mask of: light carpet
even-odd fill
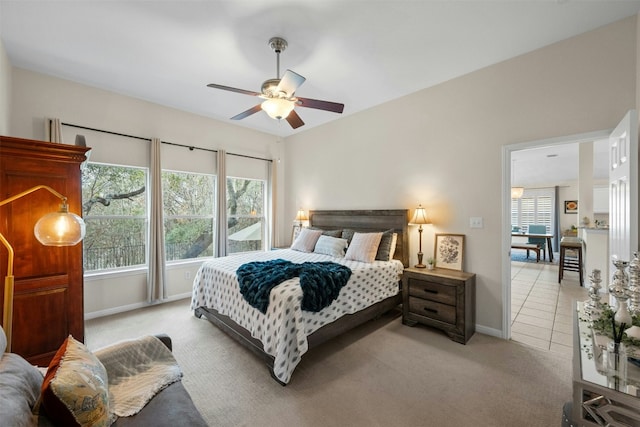
[[[184,373],[183,382],[203,416],[211,426],[518,426],[522,425],[546,427],[560,425],[563,404],[571,399],[571,357],[476,333],[465,346],[454,342],[440,331],[422,326],[410,327],[402,325],[399,312],[392,312],[328,342],[304,355],[286,388],[276,383],[261,360],[204,319],[197,319],[189,309],[189,299],[86,321],[86,343],[91,350],[119,340],[137,337],[144,334],[167,333],[172,337],[175,356]]]

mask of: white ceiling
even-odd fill
[[[246,95],[207,88],[209,82],[259,92],[263,80],[276,77],[276,57],[266,43],[273,36],[285,37],[290,45],[281,56],[281,71],[289,68],[308,78],[295,94],[304,97],[345,103],[343,117],[634,14],[640,10],[640,0],[618,1],[587,1],[569,0],[547,1],[430,1],[408,0],[370,1],[356,0],[114,1],[0,0],[0,34],[12,65],[56,76],[223,121],[257,104],[261,99]],[[271,120],[262,112],[233,123],[280,136],[287,136],[341,118],[339,114],[305,108],[297,108],[306,125],[293,132],[286,122]]]
[[[578,180],[579,166],[579,143],[568,143],[559,145],[522,150],[513,152],[511,156],[512,166],[512,179],[513,185],[529,188],[574,184]],[[608,181],[608,140],[593,141],[593,177],[597,184]]]
[[[0,35],[12,65],[74,81],[283,137],[327,123],[555,42],[640,12],[640,0],[475,1],[443,1],[396,0],[380,1],[349,0],[121,1],[20,1],[0,0]],[[273,36],[285,37],[289,45],[281,57],[281,72],[289,68],[306,77],[308,81],[295,92],[298,96],[345,103],[343,115],[306,108],[296,108],[306,125],[294,131],[285,121],[277,122],[260,112],[238,122],[228,119],[262,101],[252,96],[207,88],[209,82],[258,92],[264,80],[276,77],[276,57],[266,43]],[[546,158],[546,168],[555,170],[553,161]],[[566,163],[558,171],[567,172]]]

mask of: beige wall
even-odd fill
[[[9,123],[10,119],[11,84],[12,68],[2,41],[0,39],[0,135],[9,135],[10,133]]]
[[[638,17],[633,17],[430,88],[277,142],[275,137],[21,69],[14,68],[8,84],[3,66],[0,84],[12,87],[11,114],[0,111],[0,127],[4,119],[13,136],[40,139],[44,138],[44,117],[57,117],[66,122],[177,142],[281,159],[277,164],[280,195],[277,204],[279,242],[288,242],[291,222],[298,208],[414,208],[418,202],[425,205],[434,224],[426,229],[422,239],[425,256],[431,255],[436,231],[466,234],[465,269],[477,273],[477,318],[479,331],[499,335],[502,328],[502,296],[501,265],[509,260],[501,251],[502,149],[504,145],[612,128],[629,108],[635,108],[640,95],[636,85]],[[113,281],[101,277],[87,280],[85,309],[91,316],[142,304],[144,275],[132,274]],[[191,289],[184,273],[191,270],[189,266],[172,271],[173,295],[185,295]],[[471,215],[484,218],[484,229],[470,229],[468,225]],[[411,228],[412,264],[416,262],[417,232]],[[7,105],[7,94],[0,94],[0,105]],[[7,59],[0,48],[0,61]]]
[[[281,158],[282,144],[273,136],[143,101],[18,68],[13,68],[13,93],[11,105],[13,113],[11,122],[12,136],[44,140],[44,118],[59,117],[63,122],[144,137],[158,137],[165,141],[206,148],[224,149],[228,152],[267,158]],[[85,315],[89,318],[135,308],[146,305],[146,270],[85,277]],[[169,298],[174,299],[190,295],[192,281],[200,262],[168,266],[167,279]]]
[[[286,139],[285,146],[289,167],[286,172],[286,212],[292,220],[299,205],[307,209],[354,208],[414,208],[418,202],[424,204],[433,223],[423,235],[423,250],[428,257],[433,251],[434,232],[466,234],[465,269],[477,274],[477,319],[479,332],[501,334],[503,316],[501,268],[508,261],[507,254],[501,254],[502,224],[502,146],[510,144],[613,128],[628,110],[636,107],[636,16],[518,57]],[[484,218],[484,229],[469,229],[469,218],[475,216]],[[411,227],[412,264],[416,263],[417,231]]]

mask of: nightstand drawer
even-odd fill
[[[454,306],[456,303],[456,287],[440,284],[425,280],[420,280],[412,278],[408,278],[409,291],[409,295],[416,297]]]
[[[456,324],[456,309],[454,306],[442,304],[437,302],[414,297],[409,297],[409,311],[413,314],[426,317],[432,319],[439,320],[446,323],[452,324]]]

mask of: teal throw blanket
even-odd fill
[[[267,311],[270,293],[273,288],[286,280],[296,277],[300,277],[300,285],[303,291],[302,310],[316,312],[331,304],[338,296],[341,289],[348,281],[351,275],[351,271],[348,267],[332,262],[314,262],[294,263],[281,259],[262,262],[252,262],[241,265],[236,272],[240,287],[240,292],[250,305],[258,309],[263,313]]]

